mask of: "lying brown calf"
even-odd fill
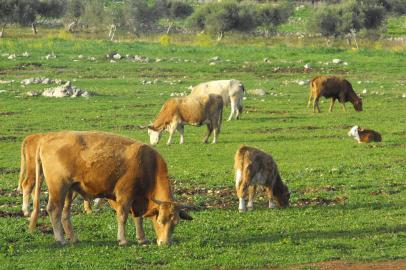
[[[357,143],[381,142],[382,141],[382,137],[381,134],[373,130],[359,128],[358,126],[355,126],[351,128],[352,129],[348,132],[348,136],[351,136],[359,142]]]
[[[257,185],[264,186],[267,192],[269,200],[269,208],[275,208],[274,200],[276,202],[278,207],[287,207],[289,204],[290,194],[287,186],[282,181],[278,171],[277,165],[270,155],[256,148],[246,146],[242,146],[236,151],[234,166],[236,175],[235,178],[236,192],[239,199],[239,212],[245,212],[247,207],[252,210],[253,206],[253,202]],[[248,192],[248,206],[245,205],[245,199],[247,196]]]
[[[331,103],[329,109],[330,113],[332,111],[335,101],[338,100],[341,104],[344,112],[346,111],[345,106],[345,102],[351,102],[357,112],[362,111],[362,100],[357,95],[353,89],[351,84],[348,80],[340,78],[333,76],[320,76],[313,78],[310,84],[310,93],[308,103],[309,108],[313,100],[313,112],[316,112],[316,107],[318,112],[320,112],[319,104],[319,100],[322,95],[326,98],[331,98]]]
[[[185,207],[174,202],[166,163],[159,153],[149,146],[122,136],[101,132],[85,132],[65,131],[43,135],[39,142],[36,157],[36,180],[34,202],[34,207],[30,221],[30,231],[35,228],[39,212],[39,195],[43,177],[39,176],[43,174],[48,187],[49,195],[47,210],[51,220],[56,241],[65,244],[64,231],[71,241],[76,241],[70,217],[71,211],[72,193],[76,191],[88,200],[102,197],[110,199],[117,215],[118,229],[117,237],[120,245],[124,245],[128,242],[125,237],[125,225],[129,212],[131,212],[136,226],[137,239],[141,244],[146,241],[142,225],[142,217],[152,217],[158,245],[171,243],[172,234],[180,219],[193,219],[181,209]]]

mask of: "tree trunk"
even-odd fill
[[[74,32],[77,22],[78,21],[75,21],[71,22],[68,26],[68,31],[72,33]]]
[[[113,24],[110,26],[109,37],[112,42],[114,40],[114,36],[117,28],[115,24]]]
[[[170,34],[169,33],[174,23],[172,22],[170,22],[167,29],[166,34]]]
[[[224,34],[222,31],[218,33],[217,40],[218,41],[222,40],[222,39],[224,35]]]
[[[37,33],[36,22],[34,22],[31,24],[33,36],[34,35],[38,34]]]
[[[4,35],[5,28],[7,24],[8,23],[4,23],[1,29],[0,33],[0,37],[1,39]]]

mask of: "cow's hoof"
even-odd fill
[[[23,211],[24,218],[25,217],[29,217],[30,216],[30,212],[28,211]]]
[[[128,243],[128,241],[126,240],[119,240],[118,245],[121,246],[126,246]]]
[[[137,239],[138,244],[142,245],[146,245],[150,243],[149,242],[148,239],[144,238],[146,239]]]

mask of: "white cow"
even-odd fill
[[[223,99],[224,105],[231,104],[231,112],[228,121],[229,121],[233,118],[238,119],[243,109],[242,101],[245,90],[244,86],[241,82],[237,80],[232,79],[230,80],[220,80],[212,81],[201,83],[191,88],[191,95],[198,95],[216,94],[221,95]]]

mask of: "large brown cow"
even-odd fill
[[[104,197],[112,201],[117,214],[118,228],[117,237],[120,245],[128,244],[125,235],[125,224],[130,210],[136,225],[137,240],[142,243],[146,241],[142,225],[142,217],[152,217],[157,237],[158,245],[171,243],[172,232],[180,219],[192,219],[173,199],[166,163],[159,153],[149,146],[127,138],[112,134],[100,132],[85,132],[66,131],[43,136],[39,143],[36,156],[36,183],[34,201],[34,209],[31,216],[30,225],[30,232],[35,229],[39,211],[39,196],[42,178],[40,174],[44,175],[48,187],[49,197],[47,209],[52,223],[55,238],[58,243],[65,244],[63,229],[71,242],[76,240],[70,218],[72,195],[73,190],[79,193],[85,198],[90,199]]]
[[[274,208],[275,206],[274,201],[280,207],[287,207],[289,203],[290,194],[287,186],[282,181],[276,164],[270,155],[258,149],[247,146],[242,146],[236,151],[234,164],[235,172],[235,184],[237,196],[239,199],[239,212],[245,212],[247,208],[253,210],[253,202],[256,191],[257,185],[265,186],[269,200],[269,208]],[[248,206],[245,205],[245,200],[248,194]]]
[[[217,138],[220,131],[222,120],[223,101],[220,95],[211,94],[206,96],[189,96],[178,98],[172,98],[166,101],[154,122],[148,126],[148,133],[151,145],[156,145],[159,141],[163,131],[167,130],[169,134],[167,145],[171,145],[173,133],[178,130],[180,134],[180,144],[184,143],[184,124],[199,126],[207,123],[208,132],[204,140],[205,144],[213,131],[214,134],[213,143],[217,143]]]
[[[23,192],[23,198],[22,209],[24,216],[30,216],[30,207],[29,203],[30,195],[34,188],[35,184],[35,157],[39,140],[43,135],[42,133],[38,133],[29,135],[24,139],[21,145],[21,160],[20,173],[18,187],[18,191]],[[92,212],[92,211],[90,202],[85,200],[84,203],[84,208],[87,214]]]
[[[335,101],[338,100],[341,104],[344,112],[346,111],[345,106],[345,102],[351,102],[357,112],[362,111],[362,99],[358,97],[353,89],[351,84],[348,80],[341,78],[333,76],[320,76],[313,78],[310,84],[310,93],[308,103],[308,107],[310,107],[312,101],[313,103],[313,111],[316,112],[316,107],[318,112],[320,112],[319,104],[319,100],[322,95],[327,98],[331,98],[331,103],[329,109],[330,113],[332,111]]]

